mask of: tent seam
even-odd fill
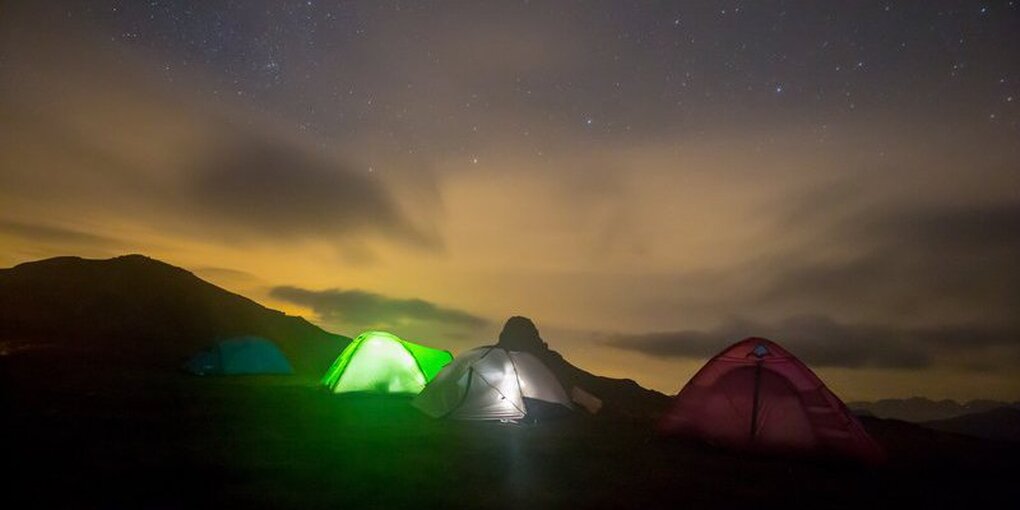
[[[509,350],[503,349],[506,353],[507,357],[510,361],[514,371],[515,378],[518,383],[518,390],[521,395],[521,399],[522,405],[526,408],[522,411],[527,415],[527,404],[526,404],[522,385],[519,376],[519,371],[517,366]]]
[[[467,372],[468,380],[467,385],[456,406],[452,407],[449,411],[442,415],[440,418],[446,418],[450,416],[464,405],[471,388],[474,370],[473,364],[468,366],[468,374]]]
[[[398,340],[401,346],[408,354],[411,357],[425,381],[423,388],[429,384],[429,380],[424,369],[421,365],[419,361],[412,351],[407,347],[406,342],[398,337]],[[450,354],[449,351],[443,351],[448,353],[452,360],[452,354]]]
[[[335,388],[341,384],[343,378],[347,371],[347,368],[357,352],[361,348],[364,343],[365,339],[356,340],[358,345],[354,345],[350,355],[347,360],[347,361],[342,367],[338,367],[339,373],[336,380],[330,389],[335,393]]]

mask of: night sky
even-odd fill
[[[713,353],[747,335],[770,336],[801,356],[846,400],[907,396],[1020,399],[1020,6],[1015,2],[595,2],[60,1],[8,2],[0,13],[0,266],[56,255],[110,256],[137,251],[186,268],[215,283],[349,336],[367,327],[388,328],[409,339],[458,351],[493,341],[504,318],[519,313],[533,318],[551,346],[585,369],[675,393]]]

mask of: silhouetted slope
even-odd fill
[[[557,352],[548,348],[531,320],[523,317],[512,317],[507,322],[500,336],[498,345],[506,349],[532,353],[545,363],[557,376],[569,392],[573,385],[581,388],[602,400],[603,407],[599,414],[603,416],[633,418],[645,420],[655,418],[665,410],[671,398],[656,391],[643,388],[631,379],[616,379],[594,375],[571,364]]]
[[[967,435],[987,439],[1020,441],[1020,409],[1013,407],[1001,407],[991,410],[940,420],[925,422],[923,425],[937,430]]]
[[[92,260],[75,257],[61,257],[23,264],[0,271],[0,338],[6,350],[38,349],[70,352],[83,357],[130,361],[146,367],[176,368],[184,358],[220,339],[245,333],[273,339],[290,359],[298,375],[314,376],[321,374],[349,339],[326,332],[299,317],[289,316],[206,282],[187,271],[140,255],[129,255],[105,260]]]
[[[855,413],[871,415],[876,417],[894,419],[920,423],[929,421],[946,419],[963,415],[977,413],[1011,405],[1007,402],[988,400],[973,400],[962,404],[952,400],[946,399],[937,401],[922,397],[913,397],[905,399],[885,399],[872,402],[851,402],[847,404]]]
[[[924,425],[893,419],[883,419],[865,416],[859,418],[868,432],[882,447],[888,456],[890,468],[903,467],[907,470],[894,470],[907,476],[915,476],[920,471],[940,471],[951,465],[971,470],[989,469],[995,463],[996,467],[991,469],[1006,469],[1013,470],[1017,464],[1017,445],[982,439],[982,438],[937,430]]]

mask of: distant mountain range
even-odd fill
[[[8,358],[37,355],[59,359],[62,371],[75,369],[87,377],[90,370],[119,371],[134,370],[164,373],[177,370],[185,359],[218,340],[240,335],[258,335],[275,341],[289,358],[298,377],[316,381],[351,339],[325,331],[300,317],[289,316],[207,282],[185,270],[138,254],[103,260],[63,257],[25,263],[0,271],[0,354]],[[567,386],[579,386],[603,401],[602,416],[646,419],[658,415],[670,402],[666,395],[640,387],[635,381],[600,377],[579,369],[543,343],[521,347],[540,356]]]
[[[1005,407],[1020,408],[1020,402],[1011,402],[991,400],[973,400],[963,403],[947,399],[937,401],[922,397],[913,397],[904,399],[885,399],[872,402],[847,402],[848,407],[856,413],[880,418],[893,419],[919,423],[930,422],[949,419],[977,413],[981,413]]]

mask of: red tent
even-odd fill
[[[774,342],[760,338],[748,338],[729,347],[710,360],[679,393],[659,424],[659,431],[666,435],[686,436],[737,449],[767,452],[830,455],[853,458],[869,462],[880,462],[885,455],[846,407],[805,364]]]

